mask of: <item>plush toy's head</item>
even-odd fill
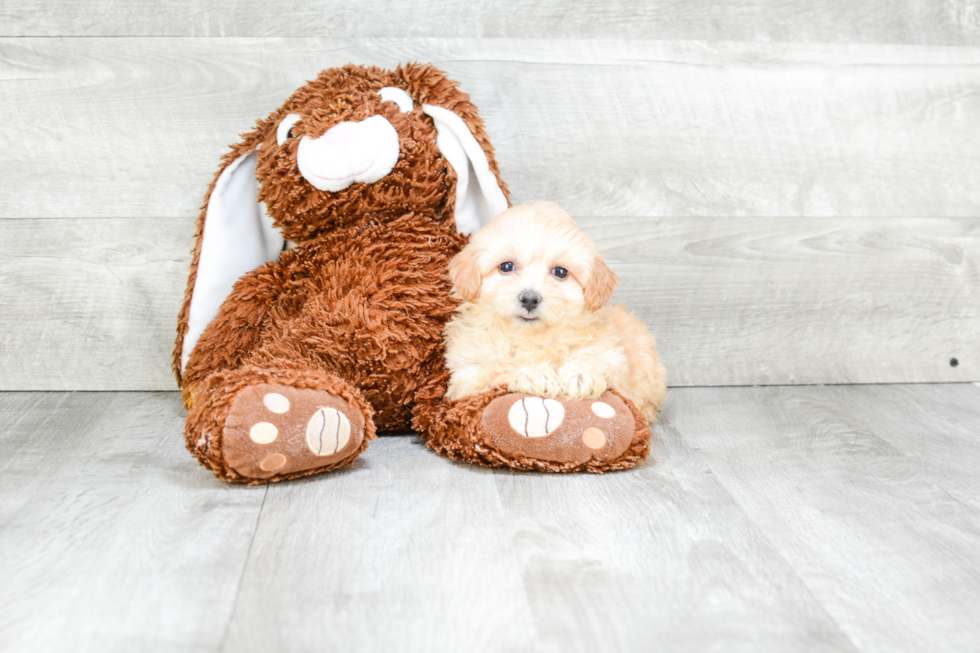
[[[196,342],[215,315],[237,279],[254,268],[278,258],[285,241],[306,242],[332,230],[347,227],[365,219],[380,220],[419,211],[453,223],[461,233],[471,233],[508,207],[507,193],[476,107],[440,70],[430,65],[406,64],[393,71],[353,65],[327,70],[301,88],[231,149],[214,180],[198,223],[197,245],[179,324],[174,366],[178,376]]]
[[[456,211],[456,187],[462,177],[465,190],[482,195],[483,185],[494,197],[474,198],[470,213],[457,221],[462,231],[472,231],[485,221],[484,214],[498,212],[507,206],[501,194],[492,155],[484,151],[465,152],[467,143],[478,146],[483,126],[467,97],[457,91],[442,72],[429,66],[407,65],[393,71],[351,66],[327,71],[291,96],[280,110],[261,123],[246,140],[259,139],[257,176],[260,186],[258,195],[287,240],[304,241],[324,230],[352,224],[366,214],[401,215],[410,211],[423,211],[453,218]],[[470,187],[470,165],[477,169],[476,182]],[[494,175],[480,181],[479,171]],[[480,159],[471,165],[465,155]],[[445,153],[447,139],[454,141]]]

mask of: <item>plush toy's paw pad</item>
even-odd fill
[[[335,467],[356,457],[364,438],[364,417],[341,399],[324,391],[266,384],[262,384],[243,389],[235,398],[225,423],[223,451],[227,465],[246,478],[262,479],[324,467]]]
[[[520,400],[513,403],[508,412],[508,420],[513,430],[523,436],[534,438],[547,436],[559,427],[564,418],[564,408],[560,402],[554,399],[529,396],[521,396]]]
[[[615,459],[627,450],[636,432],[636,425],[632,412],[620,397],[607,391],[598,399],[577,400],[544,398],[514,393],[499,397],[491,402],[484,411],[482,420],[484,432],[496,448],[509,455],[560,464],[582,464],[592,461],[602,463]]]
[[[326,456],[333,455],[345,448],[350,439],[351,425],[349,419],[341,412],[336,409],[328,407],[319,407],[308,422],[306,430],[306,441],[309,448],[316,456]]]

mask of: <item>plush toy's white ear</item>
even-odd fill
[[[217,314],[221,305],[230,293],[235,283],[242,275],[269,261],[276,260],[282,251],[284,238],[273,226],[273,220],[267,215],[264,204],[257,200],[258,184],[256,178],[257,154],[252,152],[237,158],[222,171],[208,201],[196,278],[189,310],[188,325],[181,352],[181,370],[185,368],[189,355],[205,329]]]
[[[457,230],[463,234],[469,234],[478,230],[493,218],[508,208],[507,200],[490,168],[485,152],[462,119],[450,110],[429,104],[422,104],[423,112],[433,118],[437,131],[437,146],[457,175],[456,197],[454,214]]]

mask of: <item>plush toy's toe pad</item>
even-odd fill
[[[225,423],[223,453],[228,466],[243,477],[254,479],[265,479],[323,467],[335,467],[356,456],[364,438],[364,417],[345,401],[325,391],[267,384],[260,384],[243,389],[235,398]]]
[[[492,401],[483,412],[483,430],[495,447],[509,455],[561,464],[581,464],[591,461],[602,463],[616,458],[625,452],[635,435],[636,425],[632,412],[622,399],[607,391],[597,400],[575,400],[544,398],[515,393],[504,395]]]

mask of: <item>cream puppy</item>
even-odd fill
[[[447,325],[445,332],[447,364],[451,377],[446,397],[456,400],[498,387],[532,395],[576,399],[596,398],[611,387],[635,403],[653,421],[666,391],[665,372],[660,362],[655,341],[642,324],[621,305],[603,307],[616,288],[618,278],[599,255],[596,246],[554,202],[539,202],[531,205],[513,207],[490,221],[450,263],[450,276],[462,304]]]

